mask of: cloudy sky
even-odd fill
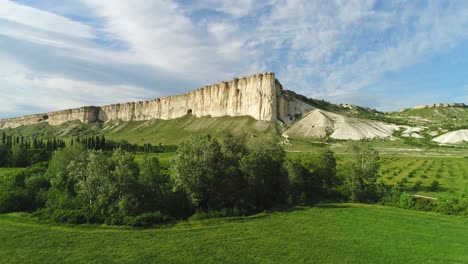
[[[328,100],[337,103],[352,103],[388,111],[419,104],[446,102],[468,102],[468,1],[417,1],[413,0],[371,1],[338,0],[334,1],[290,0],[235,1],[211,0],[24,0],[18,1],[0,0],[0,117],[8,117],[89,105],[97,105],[146,99],[185,92],[212,83],[258,72],[273,71],[284,87],[310,97]]]

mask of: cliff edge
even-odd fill
[[[148,101],[132,102],[102,106],[90,106],[40,114],[30,115],[16,118],[0,119],[0,129],[10,128],[47,122],[51,125],[59,125],[66,122],[79,120],[84,123],[95,122],[105,122],[118,119],[122,121],[160,119],[168,120],[191,114],[198,117],[205,116],[219,117],[224,116],[251,116],[257,120],[272,121],[279,121],[289,124],[299,115],[314,108],[310,105],[283,92],[282,86],[273,73],[267,72],[234,79],[206,86],[183,94],[163,97]]]

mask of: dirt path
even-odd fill
[[[417,194],[413,195],[413,197],[417,198],[428,199],[433,200],[437,200],[437,199],[436,197],[432,197],[420,195],[415,195]]]

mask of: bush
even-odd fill
[[[436,206],[434,210],[441,213],[448,214],[464,215],[468,215],[468,191],[460,192],[451,191],[450,193],[439,195],[439,196],[436,202]]]
[[[44,164],[37,164],[37,165],[13,174],[0,178],[0,213],[19,211],[28,211],[30,212],[38,209],[44,206],[46,198],[44,192],[48,190],[50,186],[49,182],[43,175],[46,168]]]
[[[435,207],[435,205],[433,201],[429,199],[424,199],[418,198],[413,200],[415,200],[413,207],[413,209],[421,211],[433,211],[433,210]]]
[[[150,226],[164,223],[169,221],[171,219],[170,218],[164,215],[163,215],[159,212],[152,212],[150,213],[144,213],[136,216],[126,217],[124,219],[124,224],[128,226],[137,227],[146,227]]]
[[[408,192],[403,192],[400,197],[399,202],[399,207],[402,208],[407,209],[411,209],[414,205],[414,200],[413,196],[407,193]]]
[[[397,206],[397,208],[400,204],[400,197],[402,194],[401,190],[398,186],[394,186],[390,191],[385,193],[380,202],[381,202],[382,205],[391,206]]]

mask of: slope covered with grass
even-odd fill
[[[107,263],[263,263],[467,263],[466,247],[468,240],[468,219],[452,217],[386,207],[355,204],[329,204],[311,208],[300,208],[287,212],[264,213],[246,218],[233,218],[202,220],[181,222],[172,226],[143,230],[109,227],[75,226],[52,226],[38,223],[28,214],[16,214],[0,215],[0,258],[3,263],[69,263],[84,262]]]
[[[468,107],[428,107],[420,109],[406,109],[400,112],[394,112],[389,114],[388,116],[394,119],[400,120],[401,122],[416,126],[425,126],[432,130],[436,130],[440,128],[450,130],[455,130],[464,128],[468,128]]]
[[[273,135],[279,137],[279,126],[276,122],[260,121],[249,116],[235,117],[226,116],[213,118],[208,116],[206,117],[197,117],[189,115],[180,118],[169,120],[161,120],[155,119],[147,121],[132,121],[128,122],[120,121],[113,121],[105,123],[97,123],[83,124],[78,121],[69,122],[58,126],[52,126],[45,123],[2,130],[9,135],[29,137],[47,138],[58,137],[69,138],[78,136],[105,135],[107,139],[116,140],[126,140],[132,143],[142,144],[149,143],[154,145],[159,144],[177,144],[192,133],[207,133],[217,137],[221,137],[226,133],[236,134],[245,133],[252,136],[256,136]]]

